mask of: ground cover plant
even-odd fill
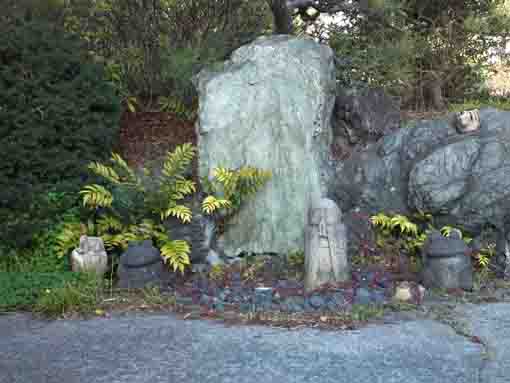
[[[178,270],[182,273],[190,263],[189,257],[190,249],[189,244],[182,240],[171,240],[162,224],[164,220],[171,216],[178,218],[184,223],[190,222],[192,217],[191,209],[180,203],[187,195],[196,192],[196,184],[182,175],[192,161],[196,150],[188,143],[177,147],[174,152],[168,153],[156,185],[147,183],[132,170],[118,154],[112,153],[111,161],[114,166],[106,166],[96,162],[90,164],[89,169],[105,179],[117,189],[111,191],[98,184],[86,185],[80,192],[84,206],[93,210],[93,219],[89,219],[86,225],[82,223],[68,223],[57,238],[57,252],[60,257],[67,255],[71,249],[77,247],[80,236],[84,234],[101,236],[108,250],[126,250],[129,242],[150,239],[154,240],[161,251],[162,257],[174,271]],[[210,194],[202,200],[202,209],[204,213],[210,215],[223,209],[222,220],[235,213],[245,198],[255,193],[272,176],[269,172],[245,166],[235,171],[221,167],[215,168],[213,180],[203,179],[203,186]],[[143,168],[143,175],[149,179],[153,178],[150,170]]]

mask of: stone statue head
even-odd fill
[[[466,111],[455,113],[456,125],[457,130],[461,133],[464,132],[470,132],[478,130],[480,127],[480,115],[479,110],[470,110]]]
[[[323,219],[326,225],[333,225],[341,221],[341,212],[335,202],[330,199],[325,198],[321,198],[318,202],[312,203],[310,208],[309,215],[309,224],[314,225],[319,225]]]
[[[80,247],[79,245],[80,252],[85,253],[90,253],[88,252],[96,253],[100,253],[105,251],[102,239],[99,237],[89,237],[84,235],[80,237]]]

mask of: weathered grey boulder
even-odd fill
[[[333,167],[329,160],[329,151],[332,141],[331,116],[335,99],[336,83],[333,51],[327,46],[319,44],[311,40],[281,35],[261,38],[236,50],[225,64],[213,71],[203,71],[194,80],[199,93],[199,115],[197,124],[200,174],[212,176],[211,172],[217,165],[235,169],[247,165],[272,171],[273,179],[255,196],[250,198],[232,223],[227,226],[223,239],[225,255],[234,256],[242,252],[265,253],[270,252],[285,253],[296,248],[304,248],[303,238],[308,195],[318,199],[326,192],[325,187],[334,174]]]
[[[349,89],[338,87],[333,116],[333,128],[335,131],[335,137],[345,137],[350,145],[363,145],[369,142],[374,142],[383,136],[392,133],[398,129],[400,125],[400,106],[399,101],[386,94],[383,89],[379,88]]]
[[[337,176],[330,186],[329,196],[338,203],[342,211],[349,212],[356,208],[365,213],[370,214],[379,212],[408,214],[419,209],[433,214],[437,225],[447,224],[460,227],[475,235],[479,233],[484,225],[490,224],[500,228],[510,212],[510,113],[488,108],[480,110],[481,126],[479,131],[459,135],[448,119],[416,122],[413,126],[404,127],[395,133],[386,136],[360,153],[356,153],[337,167]]]

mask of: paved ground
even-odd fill
[[[338,383],[454,382],[459,383],[501,383],[510,381],[510,302],[477,306],[465,305],[457,307],[458,321],[450,325],[431,320],[415,320],[393,324],[375,325],[353,332],[328,332],[310,329],[292,331],[260,327],[229,327],[206,321],[182,321],[170,315],[131,314],[109,318],[99,318],[85,321],[63,320],[48,322],[34,320],[24,315],[0,315],[0,383],[156,383],[160,382],[235,383],[303,382]],[[470,335],[479,336],[488,346],[472,341]]]

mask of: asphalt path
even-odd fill
[[[510,303],[460,306],[457,311],[465,332],[461,333],[452,326],[428,319],[373,325],[354,331],[334,332],[311,329],[288,330],[257,326],[225,326],[211,321],[181,320],[169,314],[131,314],[85,320],[66,320],[48,321],[36,320],[25,314],[0,315],[0,383],[155,383],[159,382],[236,383],[305,382],[330,383],[412,383],[416,382],[495,383],[510,382]],[[479,337],[483,342],[473,342],[471,335]]]

